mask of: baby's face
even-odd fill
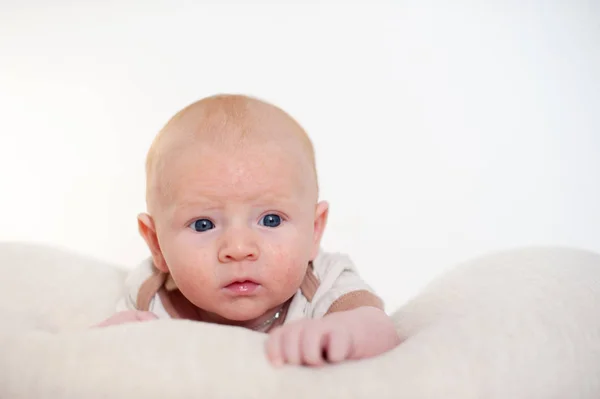
[[[316,191],[310,165],[298,149],[290,146],[264,142],[235,149],[199,144],[169,159],[164,177],[169,182],[168,191],[160,210],[153,216],[158,240],[166,266],[182,294],[197,307],[230,320],[251,320],[280,305],[296,293],[305,275],[308,263],[316,256],[327,212],[326,204],[316,204]]]

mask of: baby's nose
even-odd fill
[[[235,261],[256,260],[259,256],[259,249],[256,241],[250,233],[239,231],[235,233],[233,232],[226,237],[219,250],[219,261],[225,263]]]

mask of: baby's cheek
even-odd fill
[[[203,254],[197,251],[192,251],[181,249],[180,251],[175,253],[168,261],[170,271],[178,283],[178,285],[185,284],[188,288],[195,289],[195,286],[201,286],[207,283],[213,277],[211,267],[211,265]]]
[[[303,261],[302,258],[294,257],[289,254],[280,253],[279,256],[274,257],[274,266],[272,270],[272,278],[276,283],[291,289],[297,289],[303,280],[308,264]]]

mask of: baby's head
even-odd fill
[[[227,320],[241,322],[255,319],[282,304],[296,293],[306,273],[308,263],[316,257],[327,219],[328,207],[325,202],[318,202],[318,188],[312,144],[301,126],[281,109],[257,99],[238,95],[219,95],[200,100],[177,113],[158,134],[149,152],[146,165],[148,214],[139,215],[140,231],[151,251],[156,267],[164,272],[169,272],[179,291],[192,303],[204,311]]]

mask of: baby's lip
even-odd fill
[[[225,285],[225,287],[229,286],[233,284],[249,283],[252,284],[260,285],[261,284],[254,279],[250,278],[243,277],[241,278],[237,278],[229,280]]]
[[[224,289],[229,295],[240,296],[249,296],[254,295],[256,291],[260,286],[260,284],[251,279],[243,278],[233,280],[226,285]]]

